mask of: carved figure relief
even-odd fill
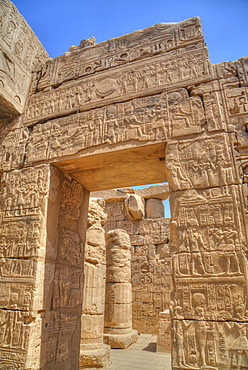
[[[25,146],[27,142],[28,136],[28,128],[23,128],[21,129],[17,129],[11,132],[6,136],[4,141],[0,145],[0,164],[3,169],[7,171],[16,168],[23,166],[24,160],[25,150]]]
[[[43,200],[48,191],[47,184],[47,170],[46,166],[36,167],[36,170],[25,169],[20,172],[17,170],[4,173],[1,179],[1,198],[4,205],[4,213],[7,218],[18,216],[37,215],[41,214],[43,210]]]
[[[85,112],[70,116],[69,119],[67,117],[58,119],[34,126],[33,130],[29,138],[26,153],[26,157],[28,162],[65,155],[87,147],[104,144],[112,144],[137,139],[141,141],[156,140],[161,140],[167,137],[169,133],[166,97],[162,94],[151,97],[136,99],[130,102],[107,106],[105,109],[95,109],[89,112]]]
[[[239,79],[241,83],[242,86],[248,86],[248,58],[246,57],[242,57],[244,58],[240,58],[237,62],[237,66]]]
[[[206,315],[209,320],[229,320],[233,318],[240,320],[245,320],[247,313],[246,308],[245,283],[244,274],[246,274],[247,264],[244,252],[244,231],[234,211],[238,206],[237,201],[237,189],[234,185],[227,194],[225,187],[200,191],[190,190],[176,194],[175,199],[172,193],[172,202],[176,201],[172,217],[172,227],[171,231],[174,236],[172,263],[173,273],[177,281],[174,305],[178,305],[184,317],[194,319],[195,311],[195,305],[194,301],[199,299]],[[202,362],[204,362],[203,354],[201,354]],[[196,292],[202,295],[197,296]]]
[[[176,318],[173,322],[174,350],[176,362],[174,359],[173,368],[178,369],[185,369],[189,368],[194,369],[235,369],[246,368],[248,365],[246,353],[247,343],[247,325],[244,323],[227,323],[214,322],[207,319],[204,308],[196,303],[195,312],[195,320],[191,321],[185,319],[181,312],[181,307],[177,305],[174,309]],[[200,293],[195,293],[195,295],[199,298]]]
[[[170,144],[166,158],[167,159],[166,163],[171,181],[171,187],[175,190],[190,188],[203,188],[215,186],[220,186],[235,183],[235,175],[230,154],[226,140],[226,136],[221,135],[210,138],[206,137],[202,139],[199,137],[195,140],[176,142]]]
[[[201,99],[198,95],[198,97],[188,98],[187,93],[185,89],[179,89],[181,90],[175,91],[168,95],[168,100],[170,120],[170,126],[174,128],[172,128],[172,137],[180,136],[190,134],[201,132],[202,128],[201,127],[205,122],[206,120]]]
[[[16,108],[18,113],[22,113],[23,111],[25,101],[28,91],[28,86],[30,82],[32,69],[37,63],[41,63],[48,59],[48,55],[40,42],[22,16],[18,12],[13,4],[9,1],[2,1],[0,7],[1,18],[0,22],[1,26],[1,38],[0,61],[0,85],[1,93],[6,100]],[[1,115],[6,116],[11,115],[6,105],[6,111],[1,111]],[[14,109],[10,110],[12,114]]]

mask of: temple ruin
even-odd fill
[[[126,188],[94,192],[90,195],[104,199],[106,203],[105,212],[107,216],[107,220],[104,227],[106,232],[115,229],[125,230],[128,234],[130,238],[131,248],[131,273],[132,295],[132,313],[133,329],[138,330],[139,333],[153,334],[157,334],[159,329],[159,314],[163,311],[170,308],[170,297],[172,289],[171,270],[171,255],[169,249],[169,225],[170,219],[164,217],[164,207],[162,201],[169,197],[169,188],[167,183],[162,185],[157,185],[142,189],[134,189]]]
[[[93,293],[102,291],[98,279],[89,278],[91,273],[104,274],[106,266],[105,243],[102,237],[104,215],[88,220],[89,198],[91,192],[138,185],[168,182],[171,210],[169,251],[172,263],[170,309],[172,340],[172,369],[248,370],[248,317],[247,296],[248,274],[247,258],[248,234],[248,57],[211,65],[198,16],[178,23],[160,23],[145,29],[99,43],[94,38],[86,39],[61,56],[51,59],[25,20],[9,0],[1,0],[0,5],[1,22],[0,73],[0,279],[0,368],[4,370],[59,370],[78,369],[85,350],[86,337],[92,340],[91,350],[96,345],[106,349],[102,329],[96,332],[97,325],[104,320],[102,292],[97,298]],[[131,194],[125,205],[131,217],[137,217],[142,211],[141,200]],[[85,298],[85,275],[88,270],[88,294]],[[109,281],[113,293],[122,287],[115,285]],[[120,303],[131,304],[120,300],[127,297],[119,295]],[[118,303],[114,296],[112,306]]]

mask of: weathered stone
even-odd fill
[[[139,220],[144,218],[145,212],[145,207],[143,198],[142,198],[138,195],[134,194],[130,194],[125,200],[125,204],[127,213],[129,219],[134,220]]]
[[[106,260],[105,233],[103,226],[106,221],[106,215],[104,211],[105,204],[104,200],[97,198],[90,198],[87,223],[86,242],[85,248],[84,279],[83,306],[81,320],[81,335],[80,348],[79,369],[91,366],[100,367],[110,364],[110,346],[103,344],[104,318],[105,290],[106,272]]]
[[[165,200],[169,197],[170,193],[169,186],[167,183],[165,184],[154,185],[152,186],[140,189],[124,188],[107,190],[103,191],[97,191],[92,193],[93,198],[94,197],[98,197],[103,199],[107,202],[114,202],[123,201],[126,197],[127,199],[128,194],[136,194],[144,198],[145,199],[151,199],[149,198]]]
[[[0,12],[2,17],[1,22],[1,34],[0,38],[1,42],[0,57],[0,119],[20,115],[24,110],[24,106],[29,92],[29,88],[32,78],[32,72],[37,71],[40,67],[49,57],[43,46],[35,35],[30,27],[11,1],[6,0],[0,2]]]
[[[106,234],[107,246],[107,267],[105,312],[104,323],[104,342],[114,348],[126,348],[137,341],[138,332],[132,329],[132,297],[131,274],[131,263],[130,238],[125,230],[116,229],[110,231]]]
[[[152,198],[145,201],[147,202],[145,204],[146,208],[146,218],[162,218],[164,215],[164,207],[162,201],[158,199],[154,199]]]
[[[151,199],[149,198],[156,199],[165,200],[169,197],[170,193],[169,184],[167,183],[163,184],[155,185],[152,186],[140,189],[135,189],[135,193],[139,195],[145,199]]]
[[[247,133],[248,111],[247,57],[212,65],[204,42],[199,18],[195,17],[178,23],[160,24],[97,44],[93,38],[86,39],[62,56],[49,61],[46,53],[12,3],[5,0],[0,3],[2,18],[0,105],[1,114],[0,165],[1,186],[0,199],[1,240],[0,251],[0,315],[1,328],[0,367],[4,369],[77,369],[79,365],[79,347],[82,306],[86,309],[85,318],[102,309],[102,299],[82,297],[84,265],[90,273],[103,277],[103,270],[95,268],[103,261],[103,234],[100,228],[88,231],[93,240],[84,259],[89,191],[101,190],[151,183],[168,182],[172,215],[170,226],[170,251],[172,255],[173,288],[171,306],[173,340],[172,345],[173,369],[247,369],[247,247],[248,209],[247,198],[248,138]],[[158,278],[158,267],[168,269],[168,275],[156,286],[167,286],[164,292],[167,300],[169,267],[167,263],[168,237],[164,224],[155,219],[144,219],[144,208],[137,201],[138,193],[126,193],[125,198],[135,199],[136,205],[129,204],[128,211],[132,220],[123,219],[123,208],[119,213],[114,228],[127,228],[138,249],[138,274],[133,281],[139,281],[134,301],[137,309],[140,296],[144,313],[158,306],[155,291],[151,298],[143,288]],[[130,283],[130,260],[127,256],[127,238],[119,235],[123,247],[121,252],[116,249],[111,257],[108,277],[111,284]],[[102,290],[101,282],[88,279],[86,287],[93,296]],[[126,313],[130,312],[130,303],[114,303],[115,315],[108,313],[110,323],[121,319],[116,305],[127,305]],[[132,342],[132,328],[112,328],[114,334],[129,330],[127,342]],[[89,335],[93,329],[89,323]]]
[[[169,310],[165,310],[159,314],[159,326],[157,340],[156,352],[171,353],[171,321],[170,312]]]
[[[132,308],[132,316],[133,328],[138,330],[141,333],[150,333],[157,334],[159,322],[159,313],[169,307],[171,289],[170,266],[171,258],[168,245],[169,229],[169,220],[160,215],[156,214],[157,219],[147,219],[148,215],[146,211],[145,219],[129,221],[124,209],[124,201],[128,195],[140,191],[146,196],[146,203],[155,200],[161,206],[161,199],[169,192],[168,188],[168,184],[164,184],[142,189],[121,189],[117,190],[92,193],[93,197],[97,194],[102,196],[106,201],[106,205],[107,221],[105,227],[106,231],[116,228],[118,223],[118,227],[126,230],[130,237],[131,246],[131,272],[132,294],[133,299]],[[122,193],[126,197],[120,197],[120,190]],[[113,292],[112,296],[117,297]],[[130,296],[126,295],[127,299]]]
[[[87,368],[91,368],[105,367],[109,365],[110,363],[110,346],[107,344],[103,344],[102,348],[96,347],[98,348],[90,349],[86,349],[86,351],[81,351],[80,354],[79,367],[80,369]]]
[[[104,339],[105,343],[109,345],[112,348],[116,348],[123,349],[127,348],[136,342],[138,337],[138,333],[136,330],[132,330],[132,331],[126,334],[127,333],[120,333],[122,334],[114,333],[105,333],[104,335]]]

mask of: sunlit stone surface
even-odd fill
[[[143,184],[169,182],[171,212],[170,237],[173,289],[170,308],[172,323],[172,353],[173,369],[211,369],[224,370],[248,368],[247,301],[248,136],[247,132],[248,112],[247,92],[248,86],[248,58],[244,57],[234,62],[228,61],[215,65],[210,64],[199,18],[195,17],[178,23],[161,23],[142,30],[97,44],[93,38],[85,40],[65,54],[54,59],[49,59],[44,49],[11,2],[4,0],[0,3],[2,15],[0,86],[0,112],[1,116],[0,155],[1,190],[0,197],[1,240],[0,249],[0,368],[5,369],[60,370],[75,369],[79,367],[84,266],[89,192]],[[142,219],[144,208],[136,196],[126,203],[130,216],[130,221]]]

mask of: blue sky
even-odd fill
[[[26,19],[49,53],[53,57],[60,55],[67,51],[71,45],[77,45],[83,39],[94,35],[99,42],[162,22],[177,22],[195,16],[201,16],[205,40],[208,45],[211,62],[216,63],[226,60],[235,60],[248,54],[247,38],[248,32],[248,0],[124,0],[120,1],[116,0],[14,0],[13,2]]]
[[[142,29],[161,22],[178,22],[196,16],[200,16],[202,24],[205,41],[208,45],[210,59],[212,63],[219,63],[226,60],[235,60],[248,54],[248,0],[124,0],[120,1],[116,0],[14,0],[13,2],[28,22],[52,58],[62,54],[69,50],[69,46],[79,44],[82,39],[95,36],[98,42],[129,33],[138,29]],[[165,201],[165,215],[169,218],[169,204]]]

